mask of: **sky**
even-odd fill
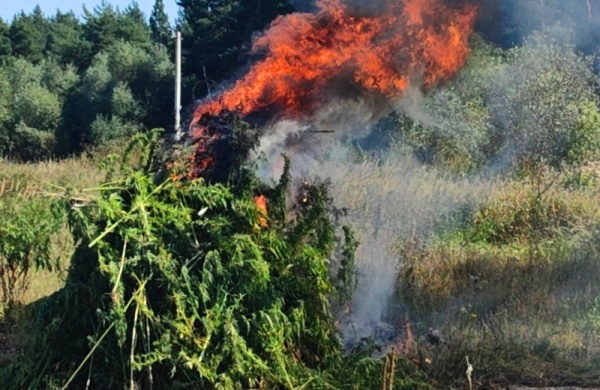
[[[46,16],[53,16],[59,8],[63,13],[71,10],[78,16],[83,15],[83,4],[90,10],[101,3],[103,0],[4,0],[0,0],[0,17],[6,22],[12,21],[14,15],[22,11],[26,13],[32,12],[36,5],[40,5],[43,12]],[[162,0],[165,6],[165,10],[172,24],[177,16],[178,9],[175,0]],[[148,19],[155,1],[156,0],[137,0],[139,6]],[[106,0],[106,2],[121,9],[125,9],[133,0]]]

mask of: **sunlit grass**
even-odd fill
[[[98,162],[93,159],[85,157],[73,157],[62,160],[52,160],[33,163],[18,163],[0,159],[0,197],[4,191],[11,189],[15,189],[20,192],[27,194],[48,186],[72,186],[76,188],[81,188],[92,187],[101,182],[104,177],[105,173],[99,166]]]
[[[106,172],[100,168],[98,162],[93,159],[83,156],[54,161],[52,160],[33,163],[19,163],[6,160],[0,162],[0,198],[9,196],[24,199],[48,196],[52,193],[67,188],[85,188],[94,187],[104,179]],[[62,286],[63,272],[68,266],[74,246],[70,234],[65,226],[58,231],[55,235],[51,249],[57,265],[54,271],[34,271],[31,275],[29,287],[22,295],[23,303],[29,303],[51,294]]]
[[[401,244],[400,269],[396,297],[406,305],[420,335],[419,344],[420,353],[434,362],[427,369],[431,376],[442,383],[449,381],[461,385],[459,372],[464,370],[464,356],[468,355],[475,367],[475,380],[479,385],[521,383],[540,385],[556,385],[571,383],[595,385],[600,381],[596,369],[600,360],[600,287],[597,282],[600,268],[600,206],[597,201],[600,188],[592,185],[575,189],[565,188],[564,173],[506,183],[469,219],[457,222],[457,226],[425,244],[406,240]],[[437,329],[445,342],[437,347],[424,341],[429,328]]]

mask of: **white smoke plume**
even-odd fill
[[[265,129],[257,154],[265,158],[257,173],[266,182],[276,181],[280,176],[283,168],[282,152],[290,159],[294,181],[316,178],[330,181],[330,190],[336,207],[347,209],[347,214],[340,222],[352,228],[361,243],[356,254],[356,264],[358,275],[358,286],[351,303],[351,311],[342,321],[341,331],[347,343],[373,336],[376,324],[390,317],[400,317],[402,313],[390,313],[389,300],[395,290],[399,260],[395,248],[401,240],[427,237],[460,206],[478,201],[485,192],[485,183],[472,180],[447,177],[419,163],[411,156],[398,150],[391,151],[382,159],[361,155],[351,141],[368,133],[373,124],[391,108],[374,107],[371,103],[359,100],[338,101],[324,108],[311,118],[301,123],[289,120],[276,122]],[[416,110],[420,98],[412,96],[401,104]]]

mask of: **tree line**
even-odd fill
[[[220,82],[246,61],[243,55],[252,34],[280,14],[291,11],[292,7],[285,0],[267,1],[216,1],[182,0],[175,27],[171,25],[162,0],[157,0],[148,19],[135,1],[122,10],[105,1],[91,10],[84,7],[82,19],[71,12],[58,12],[52,16],[45,16],[39,6],[29,13],[21,12],[9,23],[0,19],[0,156],[23,160],[34,160],[77,153],[89,148],[113,142],[141,131],[158,127],[168,129],[172,128],[174,87],[173,82],[174,67],[172,31],[177,27],[184,32],[184,105],[205,94],[208,84]]]
[[[58,12],[52,16],[44,15],[39,6],[29,13],[20,12],[9,23],[0,19],[0,156],[23,160],[33,160],[79,153],[85,149],[110,143],[147,129],[172,127],[174,58],[172,33],[175,28],[183,32],[183,105],[191,105],[194,100],[205,96],[210,87],[229,78],[248,61],[252,34],[264,28],[278,16],[297,10],[310,10],[310,2],[301,0],[178,0],[179,12],[172,26],[162,0],[156,0],[150,16],[146,17],[135,1],[122,10],[105,1],[91,10],[84,7],[81,19],[72,12]],[[600,0],[582,0],[568,7],[556,0],[482,0],[479,4],[481,11],[478,32],[489,42],[504,48],[522,44],[522,37],[557,22],[579,26],[575,31],[577,42],[586,53],[593,54],[597,51],[596,36],[600,34],[597,21],[600,17]]]

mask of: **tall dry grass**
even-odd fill
[[[16,197],[24,199],[47,196],[65,188],[92,188],[101,183],[105,176],[105,171],[99,167],[98,161],[84,156],[82,157],[74,157],[62,160],[51,160],[32,163],[19,163],[0,159],[0,201],[5,197]],[[38,271],[32,274],[30,287],[23,295],[23,303],[29,303],[52,293],[62,286],[63,272],[68,266],[74,245],[70,234],[65,226],[53,238],[52,250],[60,265],[60,269],[54,272],[44,271]]]
[[[15,191],[21,194],[28,195],[32,194],[52,186],[71,186],[77,188],[82,188],[93,187],[105,177],[105,172],[99,168],[98,162],[94,159],[83,156],[81,157],[74,157],[62,160],[53,160],[31,163],[19,163],[0,159],[0,196],[6,191]]]
[[[441,383],[453,382],[456,386],[464,386],[464,356],[469,356],[474,366],[473,380],[480,386],[497,384],[524,383],[535,385],[599,385],[600,343],[600,286],[597,282],[600,272],[600,186],[589,185],[575,189],[565,185],[572,174],[545,174],[538,177],[505,184],[467,220],[428,243],[405,240],[401,246],[401,264],[396,299],[406,307],[416,325],[420,355],[433,361],[426,368],[431,376]],[[440,334],[443,341],[439,346],[427,341],[432,329]]]
[[[331,194],[337,207],[344,208],[347,212],[340,222],[351,227],[360,243],[356,255],[356,264],[358,275],[358,285],[352,301],[351,312],[347,319],[352,325],[343,328],[345,339],[358,339],[371,336],[373,325],[380,321],[404,323],[405,307],[389,300],[394,291],[399,264],[398,243],[405,240],[427,241],[443,226],[451,222],[458,210],[474,208],[493,191],[494,184],[484,180],[453,176],[431,167],[424,166],[405,153],[394,151],[381,160],[369,158],[358,161],[330,159],[318,170],[331,181]]]

